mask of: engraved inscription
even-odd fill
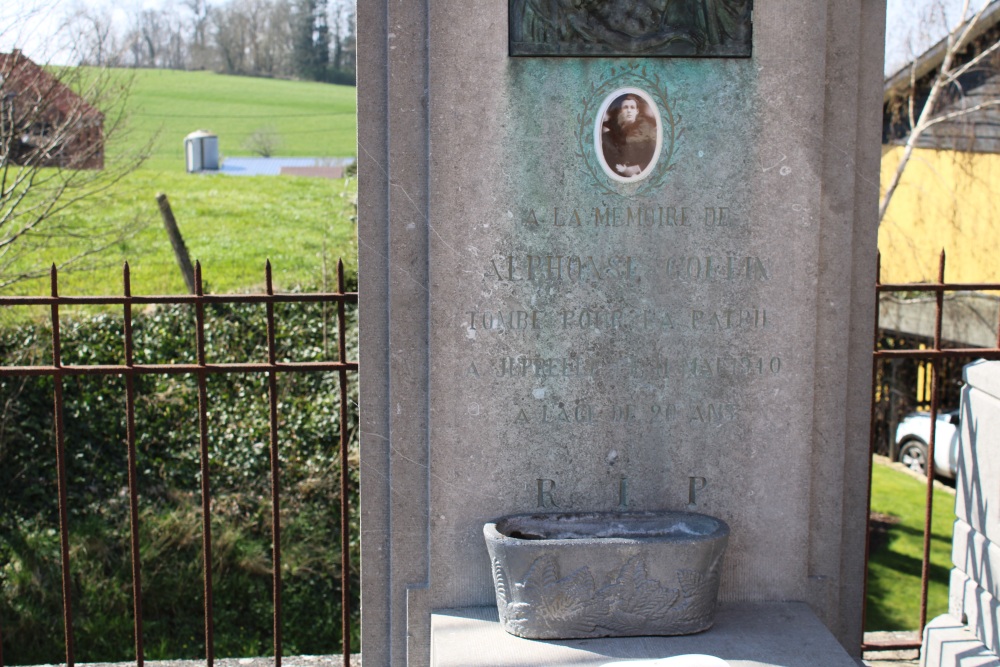
[[[744,356],[734,357],[722,356],[668,357],[658,354],[647,356],[625,356],[615,359],[594,358],[571,352],[568,356],[546,357],[531,354],[504,356],[489,361],[490,376],[503,379],[588,379],[613,376],[640,379],[698,379],[778,376],[782,371],[782,361],[780,356]],[[477,364],[473,362],[469,364],[463,372],[464,376],[483,377],[484,363]]]
[[[536,355],[503,356],[495,365],[497,377],[510,377],[514,378],[529,377],[541,378],[550,377],[572,378],[592,375],[593,369],[583,363],[583,358],[578,356],[562,357],[543,357]]]
[[[704,225],[709,228],[714,227],[730,227],[734,224],[729,207],[705,207]]]
[[[604,257],[550,254],[527,254],[523,255],[504,255],[490,260],[485,277],[502,282],[566,282],[573,283],[608,280],[636,281],[640,276],[640,262],[632,255],[616,255]],[[771,277],[770,263],[759,256],[742,256],[727,254],[702,256],[676,255],[668,257],[661,265],[667,279],[682,282],[740,281],[753,283],[768,281]]]
[[[554,507],[559,507],[553,494],[556,484],[555,480],[540,478],[536,480],[537,488],[537,505],[539,508]]]
[[[561,309],[554,311],[511,309],[468,310],[464,313],[462,324],[469,332],[498,334],[510,332],[537,331],[555,328],[559,330],[589,330],[595,333],[614,333],[620,330],[711,333],[772,329],[775,318],[774,312],[754,304],[717,307],[699,304],[692,308],[665,310],[622,308],[611,308],[596,305]]]
[[[689,422],[698,422],[704,424],[730,422],[736,419],[738,408],[734,403],[706,403],[693,405],[688,417]]]
[[[638,266],[631,256],[619,256],[601,257],[570,255],[541,254],[515,255],[507,255],[491,261],[486,276],[501,281],[515,282],[524,281],[561,281],[576,282],[593,280],[616,279],[633,280],[638,274]]]
[[[670,56],[747,57],[751,55],[752,0],[509,0],[509,47],[511,56]]]
[[[479,328],[485,330],[499,330],[503,331],[512,330],[540,329],[538,311],[511,310],[513,311],[490,311],[486,312],[468,311],[468,328],[472,330]]]
[[[747,329],[765,328],[767,324],[767,313],[766,309],[740,310],[706,311],[691,309],[691,330],[697,330],[712,329],[717,330],[738,328]]]
[[[557,486],[557,480],[551,477],[535,478],[533,488],[535,493],[534,502],[537,508],[558,508],[566,510],[573,510],[575,505],[570,493],[566,498],[560,497],[558,502],[555,493]],[[687,505],[689,510],[697,507],[700,493],[710,486],[706,477],[702,476],[689,475],[676,481],[682,491],[686,485],[688,500]],[[617,490],[612,486],[605,498],[608,503],[617,503],[617,508],[624,509],[629,507],[631,503],[629,495],[629,478],[622,474],[618,479]],[[530,483],[525,485],[525,490],[530,492],[532,488]],[[672,486],[674,482],[667,482],[667,486]],[[663,495],[665,489],[657,494]]]
[[[688,507],[694,509],[697,505],[697,492],[707,487],[707,480],[705,477],[695,476],[691,476],[689,479],[689,496]]]
[[[549,478],[537,478],[535,481],[536,499],[536,507],[543,508],[560,507],[556,500],[554,493],[556,488],[556,480]],[[618,503],[618,507],[622,509],[627,508],[629,504],[628,489],[628,481],[627,477],[623,475],[619,479],[617,491]]]
[[[541,405],[541,423],[570,423],[585,424],[593,421],[593,410],[592,406],[585,404],[578,404],[574,407],[568,408],[562,403],[555,406]]]
[[[563,402],[552,404],[542,404],[517,408],[513,424],[525,424],[565,426],[573,425],[580,426],[600,422],[623,426],[637,426],[645,423],[682,421],[690,426],[720,426],[736,421],[740,413],[740,407],[734,403],[695,402],[687,403],[656,403],[650,404],[620,403],[601,410],[578,400],[573,405]]]
[[[777,375],[781,372],[782,366],[781,357],[773,356],[769,358],[761,357],[742,356],[740,357],[694,357],[682,360],[679,365],[681,374],[687,378],[711,378],[720,376],[759,375]]]
[[[703,207],[667,205],[631,205],[623,207],[552,207],[551,212],[529,208],[523,220],[527,227],[551,226],[571,228],[629,228],[646,229],[689,228],[701,225],[707,228],[735,227],[739,224],[736,216],[728,206],[707,206]]]
[[[638,421],[636,406],[629,404],[618,406],[613,406],[611,412],[613,422],[633,422]]]
[[[671,421],[675,419],[677,414],[677,405],[670,403],[672,404],[653,404],[649,406],[649,422],[660,421]]]
[[[672,280],[692,282],[697,281],[745,281],[749,282],[766,281],[770,278],[770,272],[766,263],[762,258],[754,256],[743,257],[732,255],[724,256],[670,256],[664,264],[667,277]]]

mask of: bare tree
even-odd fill
[[[125,176],[140,165],[149,148],[133,153],[105,154],[105,146],[125,130],[125,108],[132,81],[120,72],[102,68],[42,68],[17,52],[0,57],[0,288],[44,274],[48,268],[33,260],[42,250],[70,245],[79,249],[74,256],[61,261],[62,266],[76,262],[126,238],[135,229],[98,217],[84,229],[73,225],[69,213],[97,200]]]
[[[243,0],[239,6],[245,17],[245,24],[248,35],[247,73],[259,76],[279,76],[287,74],[285,53],[290,51],[290,35],[287,25],[288,21],[283,0]]]
[[[71,40],[71,49],[77,54],[81,65],[89,65],[101,67],[116,66],[120,64],[120,47],[110,8],[106,7],[101,8],[78,3],[71,8],[60,25],[60,32]]]
[[[184,0],[182,5],[189,13],[188,21],[189,47],[189,61],[188,66],[194,69],[202,69],[209,66],[212,60],[209,39],[210,11],[207,0]]]
[[[163,68],[179,70],[186,69],[190,60],[189,55],[189,44],[185,36],[186,26],[182,17],[174,12],[165,10],[161,13],[163,17],[164,34],[161,39],[162,46],[161,51],[162,57],[158,66]]]
[[[267,33],[264,41],[266,49],[270,56],[273,68],[270,75],[285,77],[291,76],[293,71],[293,10],[290,0],[271,0]]]
[[[916,148],[925,134],[940,124],[961,119],[993,107],[1000,106],[1000,99],[982,99],[970,104],[964,104],[967,92],[962,83],[962,78],[974,72],[992,69],[992,61],[1000,48],[1000,40],[995,33],[984,35],[983,18],[987,12],[996,10],[996,2],[984,3],[978,10],[972,11],[970,0],[963,0],[960,19],[948,32],[947,36],[937,47],[941,60],[940,65],[925,73],[920,68],[927,65],[916,58],[912,60],[909,70],[909,86],[904,95],[906,116],[909,128],[903,151],[894,172],[881,197],[879,213],[879,221],[883,219]],[[937,4],[939,16],[944,20],[943,4]],[[969,49],[974,40],[979,40],[974,49]]]
[[[287,76],[291,75],[292,47],[292,10],[288,0],[253,0],[248,4],[254,11],[253,24],[256,36],[253,42],[253,71],[254,75],[273,76]]]
[[[266,125],[257,129],[247,137],[243,144],[244,148],[256,154],[266,158],[273,156],[280,147],[282,143],[281,137],[273,125]]]
[[[331,64],[333,70],[332,83],[349,83],[354,81],[356,66],[356,10],[354,0],[333,0],[330,6]]]
[[[287,76],[291,74],[291,29],[292,13],[288,0],[244,0],[215,7],[211,10],[212,42],[217,51],[222,71],[226,73],[262,76]]]
[[[229,74],[248,74],[247,59],[249,43],[249,19],[241,6],[237,3],[230,3],[211,10],[212,36],[214,45],[218,51],[223,72]]]
[[[213,69],[224,73],[274,77],[299,77],[342,83],[354,83],[356,35],[354,0],[223,0],[215,4],[208,0],[184,0],[161,9],[138,9],[132,13],[126,27],[115,26],[110,8],[97,8],[81,0],[74,0],[62,22],[64,33],[71,41],[73,50],[81,54],[79,62],[87,65],[179,69]]]
[[[122,40],[130,57],[128,65],[134,67],[174,69],[185,69],[188,64],[188,40],[184,37],[187,27],[181,15],[172,10],[160,10],[146,9],[133,14],[128,27]]]

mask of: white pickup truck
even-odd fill
[[[898,460],[915,472],[925,475],[927,470],[928,446],[930,439],[930,414],[926,412],[916,412],[906,416],[898,425],[896,432]],[[934,471],[939,476],[949,479],[955,479],[957,472],[957,460],[960,418],[957,410],[937,414]]]

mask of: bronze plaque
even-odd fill
[[[633,56],[749,57],[751,53],[752,0],[509,0],[509,43],[511,56]]]

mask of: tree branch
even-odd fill
[[[922,129],[925,130],[928,128],[943,122],[971,114],[984,109],[1000,106],[1000,100],[989,100],[965,109],[959,109],[940,116],[935,117],[927,121]]]
[[[968,19],[970,0],[964,0],[960,20],[948,33],[945,54],[937,75],[933,79],[927,98],[919,115],[914,123],[916,86],[916,58],[911,65],[911,79],[908,103],[910,130],[901,158],[881,199],[879,209],[879,223],[884,219],[891,200],[897,189],[919,139],[927,129],[942,122],[959,117],[1000,104],[992,101],[979,104],[969,108],[955,111],[939,116],[935,116],[937,106],[942,94],[956,78],[982,60],[988,54],[1000,48],[1000,42],[993,44],[971,61],[956,70],[952,69],[955,58],[965,47],[972,32],[981,19],[990,3],[986,3]],[[939,9],[943,12],[943,6],[939,5]]]
[[[105,147],[125,130],[125,107],[133,78],[104,68],[40,68],[26,59],[9,58],[2,73],[0,100],[14,92],[13,103],[5,106],[0,121],[0,269],[0,289],[39,275],[27,257],[46,247],[59,248],[60,242],[73,238],[81,249],[68,259],[57,261],[62,267],[95,255],[134,233],[135,222],[110,221],[88,226],[85,236],[68,227],[66,213],[114,187],[144,161],[155,137],[137,151],[105,156]],[[103,169],[79,169],[102,162]]]

